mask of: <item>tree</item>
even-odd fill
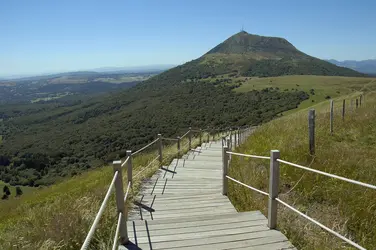
[[[16,196],[21,196],[23,193],[22,189],[18,186],[16,188]]]
[[[9,196],[11,193],[9,188],[6,184],[3,188],[3,191],[5,195]]]

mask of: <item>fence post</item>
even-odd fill
[[[181,139],[178,135],[177,140],[177,144],[178,154],[178,158],[180,158],[180,143]]]
[[[332,136],[333,132],[333,125],[334,109],[334,104],[333,100],[330,100],[330,133]]]
[[[210,139],[210,134],[208,129],[207,136],[207,143],[209,143]]]
[[[127,162],[127,176],[128,182],[126,183],[131,182],[131,186],[133,184],[132,175],[133,166],[132,165],[132,152],[131,150],[127,150],[126,152],[126,156],[127,158],[129,157],[128,161]]]
[[[356,99],[356,110],[358,107],[358,99]]]
[[[213,129],[212,131],[213,135],[212,136],[212,140],[215,141],[215,130]]]
[[[353,109],[353,99],[351,99],[350,104],[350,111],[354,110]]]
[[[239,127],[237,133],[238,131],[238,146],[240,146],[241,142],[241,134],[240,129]]]
[[[189,131],[188,135],[189,141],[189,149],[187,150],[191,150],[192,146],[191,142],[192,144],[192,134],[191,127],[189,127]]]
[[[235,129],[234,134],[234,145],[236,148],[237,144],[237,132]]]
[[[232,147],[232,129],[230,129],[230,144],[228,146],[230,150]]]
[[[280,156],[280,152],[277,150],[271,150],[270,157],[270,168],[269,189],[268,214],[268,227],[271,229],[275,229],[277,225],[277,210],[278,204],[276,200],[274,199],[278,198],[279,184],[279,163],[277,160]]]
[[[360,95],[360,99],[359,104],[361,108],[362,105],[362,95]]]
[[[117,177],[115,181],[115,192],[117,209],[118,213],[122,213],[122,217],[120,223],[119,235],[120,237],[120,244],[125,244],[129,241],[127,229],[126,220],[127,216],[125,208],[124,197],[124,191],[122,179],[122,176],[121,161],[113,161],[113,166],[114,174],[117,170],[118,174]]]
[[[202,144],[202,129],[200,129],[199,136],[199,143],[201,147]]]
[[[345,113],[346,103],[345,99],[343,100],[342,111],[342,119],[344,122],[345,117]]]
[[[315,153],[315,111],[316,110],[313,109],[309,110],[308,121],[309,119],[309,150],[311,155],[314,155]]]
[[[162,154],[163,148],[162,135],[160,134],[158,134],[158,146],[159,144],[158,148],[159,156],[159,161],[162,167],[163,156]]]
[[[223,147],[222,154],[223,161],[222,176],[222,195],[227,195],[228,189],[228,179],[226,178],[228,171],[228,162],[229,164],[228,158],[228,154],[225,152],[229,151],[229,149],[227,145]]]

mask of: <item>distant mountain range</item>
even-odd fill
[[[359,61],[351,60],[339,61],[332,59],[328,60],[325,61],[327,61],[338,66],[345,67],[364,73],[369,74],[375,75],[376,73],[376,59],[372,59]]]
[[[69,76],[93,75],[100,73],[111,73],[115,74],[128,73],[136,73],[155,72],[159,72],[167,70],[176,66],[177,65],[173,65],[167,64],[169,65],[147,65],[143,66],[121,67],[102,67],[98,68],[79,71],[69,72],[56,72],[41,74],[16,75],[6,76],[0,76],[0,80],[20,80],[41,79],[54,77]]]

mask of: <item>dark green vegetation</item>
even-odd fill
[[[183,84],[171,82],[160,83],[151,81],[140,84],[128,91],[114,95],[93,99],[84,103],[53,103],[49,104],[6,106],[0,110],[0,114],[4,121],[0,124],[3,141],[0,147],[0,178],[13,185],[17,184],[34,186],[51,184],[61,177],[74,175],[87,169],[124,156],[127,149],[134,149],[155,138],[157,133],[162,133],[166,136],[172,136],[179,132],[178,128],[193,127],[224,127],[232,125],[258,124],[269,120],[279,113],[297,107],[300,102],[308,98],[306,92],[282,92],[272,89],[267,89],[238,94],[231,91],[231,87],[223,85],[218,86],[208,83],[195,82]]]
[[[8,80],[0,81],[0,104],[15,103],[45,102],[71,95],[80,94],[80,99],[82,99],[82,95],[90,95],[104,93],[131,87],[142,81],[147,79],[161,71],[156,72],[131,73],[108,73],[86,72],[74,72],[43,76],[25,78],[13,80]]]

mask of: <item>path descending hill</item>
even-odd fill
[[[167,167],[162,168],[149,180],[144,184],[139,196],[135,200],[134,205],[128,219],[128,229],[130,241],[134,244],[126,247],[122,246],[119,249],[238,249],[295,249],[283,234],[276,230],[270,230],[267,226],[267,218],[258,211],[244,212],[237,212],[227,197],[221,194],[222,180],[222,146],[220,141],[205,143],[180,159],[176,159]]]

